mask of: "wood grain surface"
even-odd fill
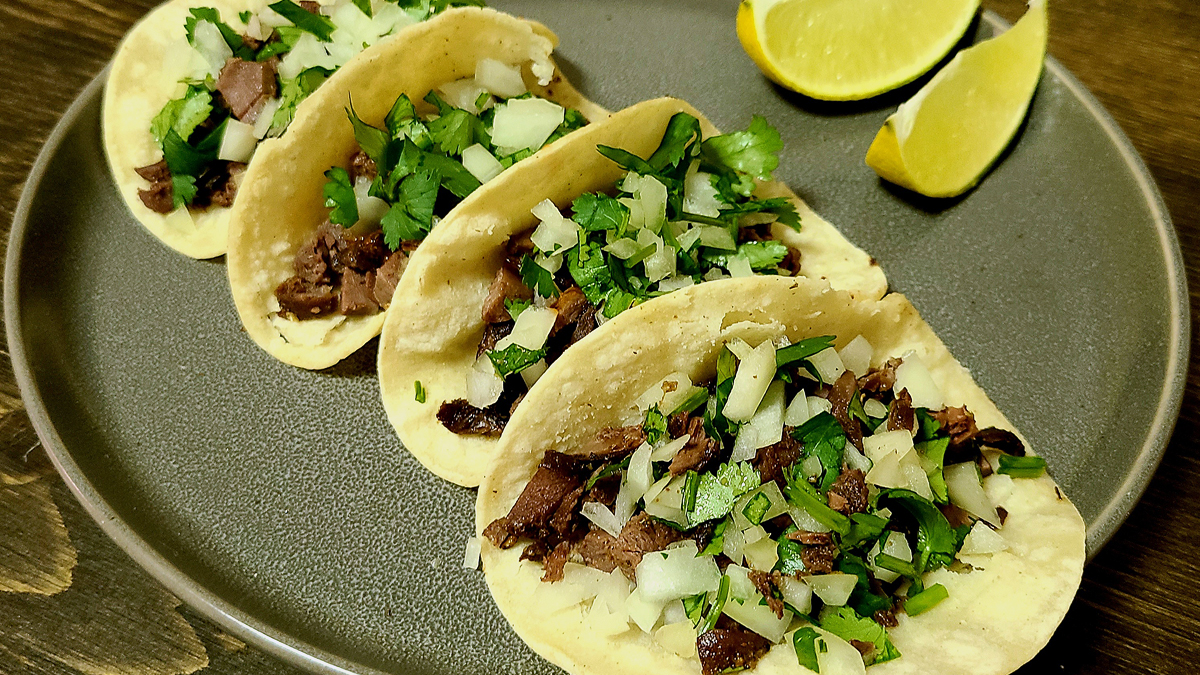
[[[155,675],[174,673],[291,673],[295,670],[232,637],[178,604],[99,531],[50,467],[24,414],[5,350],[0,357],[0,673],[132,673]],[[1192,362],[1182,412],[1166,455],[1144,498],[1104,551],[1087,567],[1078,599],[1051,643],[1022,673],[1200,673],[1200,453],[1197,448],[1200,405],[1200,369]],[[1147,162],[1164,195],[1183,247],[1193,309],[1200,300],[1200,37],[1200,4],[1194,0],[1058,0],[1051,2],[1050,52],[1083,81],[1112,113]],[[102,69],[128,27],[155,3],[149,0],[0,0],[0,68],[4,73],[0,107],[0,223],[4,245],[22,185],[38,151],[56,121],[88,81]],[[984,0],[984,5],[1012,22],[1025,10],[1021,0]]]

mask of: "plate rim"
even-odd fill
[[[32,374],[20,326],[19,269],[33,200],[51,160],[82,113],[103,91],[110,66],[106,66],[76,97],[46,139],[24,183],[13,217],[5,261],[3,300],[6,337],[14,375],[33,426],[45,451],[71,492],[109,538],[151,576],[205,618],[272,655],[309,672],[336,675],[387,675],[383,671],[340,657],[262,621],[222,599],[161,555],[147,540],[130,528],[95,488],[55,430]],[[1169,444],[1181,406],[1186,382],[1191,330],[1187,280],[1177,234],[1157,184],[1132,142],[1096,97],[1058,60],[1047,53],[1044,69],[1065,85],[1096,120],[1122,156],[1151,211],[1167,270],[1168,304],[1171,310],[1165,374],[1158,406],[1144,442],[1121,487],[1087,529],[1088,562],[1111,539],[1144,494]],[[980,17],[996,29],[1006,29],[1011,24],[988,9]]]

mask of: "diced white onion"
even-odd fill
[[[503,165],[483,146],[477,143],[465,148],[462,155],[462,162],[465,168],[481,183],[486,183],[500,174],[504,169]]]
[[[858,579],[857,575],[836,572],[832,573],[808,576],[803,579],[812,589],[815,594],[827,605],[836,606],[842,606],[847,602],[857,583]]]
[[[548,365],[545,359],[543,358],[521,371],[520,374],[527,388],[531,388],[548,369]]]
[[[639,500],[649,489],[653,481],[653,475],[651,461],[653,449],[649,443],[642,443],[630,457],[630,462],[625,477],[634,493]]]
[[[201,20],[196,23],[193,34],[193,47],[201,55],[207,67],[206,74],[214,78],[218,76],[228,60],[233,57],[233,53],[215,24],[206,20]]]
[[[718,226],[701,226],[699,238],[700,242],[703,246],[724,250],[737,250],[737,244],[729,230]]]
[[[1001,525],[997,511],[985,492],[982,485],[978,467],[973,461],[945,466],[943,473],[950,501],[972,515],[998,527]]]
[[[727,601],[722,612],[748,629],[760,635],[774,643],[780,642],[785,634],[793,616],[790,611],[785,610],[782,618],[777,616],[766,604],[760,604],[761,597],[756,591],[753,596],[744,601],[732,598]]]
[[[282,78],[287,79],[295,78],[301,71],[314,67],[320,67],[333,70],[339,66],[338,59],[330,55],[323,43],[310,33],[303,33],[289,52],[283,56],[279,68],[279,73]]]
[[[811,602],[812,588],[799,579],[789,575],[781,577],[779,587],[783,600],[798,612],[806,614],[810,614],[812,607]]]
[[[743,547],[743,554],[751,567],[757,570],[768,572],[773,569],[778,561],[778,552],[776,543],[770,537],[764,537]]]
[[[766,522],[778,516],[788,512],[789,506],[778,486],[774,481],[770,481],[749,492],[737,500],[732,512],[734,524],[739,530],[745,530],[755,525],[748,520],[743,512],[747,504],[758,495],[763,495],[770,501],[770,505],[763,515],[761,522]]]
[[[643,260],[643,266],[649,282],[653,283],[674,275],[676,271],[676,264],[677,256],[674,248],[666,244],[663,239],[648,229],[638,231],[637,241],[642,248],[653,245],[655,248],[653,252]]]
[[[481,109],[476,103],[481,95],[488,93],[486,89],[479,85],[474,78],[467,78],[441,84],[437,89],[438,94],[451,106],[464,110],[473,115],[478,115]]]
[[[623,260],[627,260],[637,254],[642,248],[634,240],[627,238],[621,238],[604,246],[603,250]]]
[[[375,25],[354,3],[347,3],[331,8],[330,19],[336,27],[330,37],[333,42],[349,45],[354,45],[361,49],[363,43],[371,44],[380,36],[375,31]]]
[[[749,277],[754,275],[753,269],[749,261],[745,256],[738,255],[727,258],[726,268],[732,278],[740,278]]]
[[[540,86],[547,86],[551,81],[553,77],[555,69],[553,64],[549,60],[544,59],[532,62],[531,71]]]
[[[843,454],[843,461],[852,469],[857,469],[867,473],[873,466],[871,460],[857,450],[851,443],[844,447]]]
[[[514,99],[497,106],[493,124],[492,141],[494,145],[519,150],[540,148],[563,121],[565,113],[561,106],[541,98]]]
[[[416,19],[403,10],[397,3],[387,2],[375,2],[371,21],[373,25],[372,31],[377,35],[382,36],[392,34],[401,29],[416,22]]]
[[[846,370],[837,352],[832,346],[814,355],[808,359],[809,363],[814,367],[818,375],[824,383],[831,384],[835,382]]]
[[[944,396],[921,359],[915,352],[910,352],[904,355],[901,365],[896,368],[896,380],[893,390],[897,392],[907,390],[911,398],[914,407],[922,407],[937,411],[944,407]]]
[[[713,556],[697,556],[698,550],[694,542],[685,542],[692,544],[662,552],[646,553],[636,569],[637,589],[647,601],[662,602],[688,597],[704,592],[716,591],[720,584],[721,575]]]
[[[463,567],[467,569],[475,570],[479,567],[481,548],[481,540],[477,537],[472,536],[467,539],[464,552]]]
[[[722,412],[725,417],[734,422],[743,422],[751,418],[762,400],[775,374],[775,348],[771,340],[765,340],[739,363],[729,396]]]
[[[682,525],[686,525],[686,517],[682,509],[682,495],[686,479],[684,475],[673,477],[668,475],[650,487],[645,496],[646,511],[649,515]],[[666,485],[659,488],[659,483],[666,481]]]
[[[885,418],[889,412],[888,407],[880,401],[876,399],[868,399],[864,404],[864,411],[868,416],[879,419],[880,418]]]
[[[689,227],[681,231],[676,235],[676,239],[679,244],[680,250],[689,251],[695,243],[699,240],[701,233],[701,228],[697,227]],[[672,223],[671,226],[680,225],[682,223]]]
[[[520,66],[506,64],[494,59],[486,58],[476,63],[474,78],[478,85],[495,95],[505,98],[514,98],[524,94],[528,91],[521,74]]]
[[[658,291],[669,292],[674,291],[694,285],[694,280],[691,276],[683,275],[679,275],[667,278],[660,281],[658,287]]]
[[[529,350],[539,350],[544,346],[557,318],[558,313],[555,309],[531,306],[520,313],[515,322],[511,333],[496,343],[496,350],[502,350],[514,344]]]
[[[723,548],[722,553],[736,564],[740,564],[743,560],[743,552],[744,542],[742,530],[735,528],[728,528],[727,526],[723,541]]]
[[[788,426],[798,427],[811,418],[805,392],[801,389],[796,395],[788,406],[784,416],[784,424]]]
[[[644,632],[651,634],[667,601],[647,598],[642,592],[642,588],[640,584],[628,597],[626,601],[626,610],[630,619]]]
[[[878,579],[886,583],[894,581],[900,577],[899,573],[876,566],[875,561],[877,555],[881,552],[907,562],[912,562],[912,551],[904,535],[898,532],[887,532],[882,549],[877,541],[869,552],[867,558],[868,565]]]
[[[749,576],[750,569],[737,564],[730,564],[725,571],[725,576],[729,578],[729,598],[743,600],[753,597],[757,592],[755,587]]]
[[[826,532],[831,531],[829,527],[816,519],[804,509],[797,507],[789,507],[788,511],[793,521],[798,529],[810,532]]]
[[[533,261],[540,266],[553,274],[557,273],[561,267],[563,262],[563,254],[557,254],[548,256],[540,254],[536,254]]]
[[[354,187],[358,212],[358,223],[373,225],[378,225],[389,210],[389,206],[387,202],[377,197],[371,196],[369,192],[373,182],[364,176],[360,176],[356,181]]]
[[[838,352],[841,360],[846,369],[851,371],[857,377],[862,377],[868,373],[873,355],[873,347],[863,336],[859,335],[849,342]]]
[[[842,675],[866,675],[866,668],[860,652],[850,643],[836,635],[818,627],[813,628],[820,634],[816,651],[819,672],[823,674]]]
[[[933,500],[933,495],[927,474],[920,462],[917,453],[913,452],[901,458],[901,468],[904,473],[910,489],[926,499]]]
[[[736,462],[752,459],[757,453],[758,449],[780,442],[783,434],[785,393],[783,381],[774,381],[768,388],[757,410],[751,418],[739,428],[730,460]]]
[[[801,462],[801,468],[805,477],[809,479],[815,478],[819,476],[823,473],[824,469],[819,457],[814,454],[804,458]]]
[[[619,537],[623,524],[618,521],[614,513],[606,506],[597,502],[585,502],[581,508],[581,514],[595,525],[614,537]]]
[[[899,456],[893,452],[882,454],[877,460],[872,460],[872,467],[865,477],[866,483],[885,488],[893,488],[908,487],[908,481],[899,460]]]
[[[271,98],[265,102],[254,124],[253,133],[256,139],[261,140],[268,135],[272,127],[273,119],[281,104],[281,98]]]
[[[969,555],[978,554],[991,554],[1008,549],[1008,544],[1000,534],[987,526],[984,522],[980,521],[975,524],[965,538],[960,553]]]
[[[467,373],[465,398],[471,405],[480,408],[485,408],[495,403],[500,397],[503,391],[504,381],[496,372],[491,360],[485,354],[478,357],[472,369]]]
[[[892,431],[865,437],[863,443],[865,454],[873,461],[877,461],[887,454],[894,453],[898,455],[897,460],[912,451],[914,447],[911,435],[905,429]]]
[[[679,451],[690,441],[690,435],[685,435],[681,437],[662,444],[654,450],[651,456],[651,461],[667,461],[672,460]]]
[[[826,399],[818,397],[809,396],[807,400],[810,415],[815,416],[821,413],[828,413],[832,411],[832,404]],[[802,370],[798,372],[805,372]]]
[[[754,348],[741,338],[735,337],[726,343],[726,348],[737,357],[739,361],[744,360],[751,354]]]
[[[530,237],[533,242],[542,253],[555,254],[575,246],[579,243],[580,227],[573,220],[563,217],[561,213],[551,200],[545,199],[534,207],[531,211],[541,222]]]
[[[717,217],[722,204],[717,198],[717,191],[712,182],[712,175],[708,173],[694,170],[696,165],[694,164],[685,179],[683,210],[693,214],[711,217]]]

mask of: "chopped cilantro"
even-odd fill
[[[611,283],[611,273],[603,257],[600,246],[594,242],[589,242],[584,245],[574,247],[568,250],[567,257],[568,271],[590,302],[594,304],[602,300]]]
[[[706,161],[716,166],[734,170],[764,180],[771,180],[771,173],[778,165],[779,161],[776,154],[784,147],[779,133],[760,116],[755,115],[746,130],[712,137],[702,143],[702,155]]]
[[[196,128],[206,120],[213,113],[212,96],[208,91],[200,87],[191,86],[183,97],[171,101],[153,118],[150,131],[161,148],[168,131],[173,130],[183,140],[188,140]]]
[[[932,608],[948,597],[948,590],[941,584],[933,584],[922,591],[909,597],[904,604],[904,610],[910,616],[916,616]]]
[[[739,203],[728,209],[724,209],[720,211],[721,216],[740,215],[751,213],[770,213],[775,214],[779,222],[794,229],[799,230],[801,225],[799,216],[796,211],[794,204],[787,198],[772,198],[761,200],[753,200]]]
[[[279,107],[272,119],[272,130],[282,129],[289,126],[294,116],[298,105],[322,84],[334,71],[318,67],[313,67],[300,72],[295,78],[281,79],[282,84]]]
[[[915,411],[915,417],[918,424],[918,432],[915,441],[927,441],[935,438],[941,433],[941,423],[932,417],[927,408],[917,408]]]
[[[505,304],[506,308],[511,318],[515,321],[520,314],[526,309],[532,305],[532,301],[528,300],[522,300],[514,298],[505,298]]]
[[[253,12],[248,10],[239,13],[239,20],[244,24],[250,23],[249,22],[253,16]]]
[[[943,473],[945,452],[947,451],[950,439],[946,437],[920,442],[914,445],[920,455],[924,457],[928,466],[926,471],[932,492],[937,503],[944,504],[948,503],[948,490]]]
[[[748,501],[742,510],[742,514],[751,524],[756,525],[761,524],[766,513],[771,507],[771,503],[770,498],[760,492]]]
[[[701,593],[682,599],[685,614],[695,627],[702,620],[707,598],[707,593]]]
[[[641,158],[625,150],[608,146],[598,145],[597,149],[602,155],[616,163],[623,168],[642,174],[654,175],[657,173],[653,167]]]
[[[359,219],[359,215],[356,194],[347,170],[340,167],[333,167],[324,174],[328,180],[324,187],[325,206],[332,209],[329,217],[331,222],[347,227],[355,225]]]
[[[399,249],[400,241],[418,239],[423,239],[433,227],[432,219],[440,178],[437,172],[419,171],[404,179],[400,184],[396,198],[388,212],[381,221],[381,227],[385,236],[385,242],[393,250]]]
[[[813,627],[802,627],[793,634],[793,647],[797,657],[799,665],[815,673],[821,673],[817,656],[818,649],[817,642],[821,641],[823,646],[823,639]],[[821,649],[822,653],[826,649]]]
[[[240,35],[221,19],[219,11],[211,7],[202,7],[189,9],[190,16],[185,19],[185,29],[188,42],[193,45],[195,44],[195,28],[200,21],[207,21],[216,26],[226,43],[237,58],[250,60],[254,58],[253,52],[244,47],[244,41]]]
[[[435,171],[440,175],[440,182],[450,193],[461,199],[466,197],[481,185],[478,179],[473,176],[461,163],[453,158],[424,151],[420,157],[420,167]]]
[[[700,555],[716,555],[722,553],[724,546],[724,534],[729,524],[730,520],[727,518],[716,525],[714,529],[711,537],[705,547],[700,553]]]
[[[803,545],[786,537],[785,535],[798,529],[793,525],[789,525],[777,540],[777,551],[778,559],[775,568],[784,575],[790,575],[802,572],[808,572],[802,558]]]
[[[353,4],[365,15],[369,18],[373,17],[371,5],[371,0],[352,0]]]
[[[1033,456],[1018,457],[1002,454],[999,457],[999,464],[998,473],[1010,475],[1015,478],[1035,478],[1042,475],[1047,467],[1044,458]]]
[[[396,100],[385,118],[385,123],[393,138],[399,138],[402,134],[405,123],[418,119],[415,107],[407,95],[401,94]]]
[[[190,204],[194,199],[198,190],[196,186],[196,178],[189,175],[172,175],[172,193],[173,207],[177,209]]]
[[[531,257],[523,257],[519,271],[523,282],[527,287],[536,291],[538,295],[544,298],[552,297],[558,294],[558,290],[551,273],[540,265]]]
[[[783,492],[786,499],[790,504],[804,510],[815,519],[831,529],[843,535],[850,533],[851,523],[849,518],[829,507],[824,499],[802,476],[798,466],[794,466],[789,470],[785,471],[786,477],[786,486]]]
[[[660,145],[646,162],[654,169],[660,171],[669,166],[677,166],[684,158],[689,156],[689,149],[696,147],[694,141],[700,138],[700,127],[698,119],[686,113],[676,113],[669,121]]]
[[[461,155],[463,151],[473,143],[472,124],[475,118],[467,110],[454,109],[442,114],[428,125],[430,136],[443,153],[457,155]]]
[[[715,628],[717,622],[729,597],[730,583],[730,578],[726,575],[722,575],[720,583],[716,597],[709,606],[698,628],[698,634],[702,634]]]
[[[312,34],[321,41],[330,42],[332,33],[337,28],[328,18],[316,13],[310,12],[291,0],[280,0],[268,6],[273,10],[291,22],[296,28]]]
[[[667,435],[667,419],[657,406],[653,406],[646,411],[643,429],[646,434],[646,442],[655,445]]]
[[[954,531],[950,526],[946,518],[934,504],[911,490],[901,489],[884,489],[875,496],[876,505],[886,505],[894,512],[897,507],[907,512],[916,522],[918,527],[917,548],[920,558],[916,569],[919,574],[951,563],[959,547]]]
[[[820,621],[820,627],[848,641],[855,640],[874,644],[875,648],[867,665],[889,661],[900,657],[900,653],[890,640],[884,627],[870,619],[859,615],[850,607],[839,607],[834,611],[826,613]]]
[[[625,458],[618,462],[614,462],[607,465],[591,476],[585,485],[585,490],[590,490],[596,483],[605,478],[615,475],[628,468],[632,456],[628,454]]]
[[[503,378],[521,372],[544,358],[546,354],[546,349],[533,350],[527,349],[515,343],[501,350],[493,350],[485,353],[492,362],[497,372]]]
[[[821,412],[792,431],[792,437],[803,444],[803,457],[816,456],[824,470],[820,486],[821,491],[827,491],[841,473],[843,452],[846,441],[845,432],[838,420],[831,413]]]
[[[694,524],[721,517],[729,514],[738,498],[761,484],[761,479],[757,471],[747,462],[722,464],[715,473],[701,473],[697,487],[694,508],[687,512],[688,522]]]
[[[418,380],[414,382],[415,394],[415,401],[422,404],[427,401],[426,391],[421,382]]]
[[[833,346],[836,336],[829,335],[805,339],[776,351],[776,368],[782,368],[790,364],[810,357],[828,348]]]
[[[390,138],[387,132],[364,122],[356,113],[352,99],[346,110],[347,115],[353,127],[355,138],[361,150],[365,153],[380,166],[386,165],[387,154]]]
[[[875,515],[864,513],[856,513],[850,515],[851,522],[850,531],[841,538],[844,546],[858,546],[876,539],[881,535],[888,524],[888,520]]]
[[[704,404],[708,398],[708,391],[703,388],[697,388],[669,414],[672,415],[682,412],[690,413]]]
[[[624,236],[629,220],[629,209],[614,198],[600,193],[585,193],[574,200],[572,205],[573,219],[585,232],[600,231],[613,231],[617,237]]]
[[[911,561],[906,561],[882,552],[876,555],[874,559],[874,564],[878,567],[897,573],[910,578],[915,578],[920,575]]]

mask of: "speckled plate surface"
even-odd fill
[[[186,260],[155,241],[127,213],[104,164],[99,131],[101,79],[83,93],[49,140],[28,182],[14,222],[5,278],[5,305],[10,353],[34,423],[68,483],[106,531],[177,595],[231,630],[278,655],[316,671],[369,673],[555,672],[520,643],[492,604],[480,574],[461,569],[463,543],[472,530],[474,493],[442,482],[426,472],[398,445],[378,401],[374,345],[334,369],[313,373],[284,366],[257,349],[242,332],[228,292],[223,263]],[[894,288],[907,294],[952,350],[1042,454],[1087,521],[1090,552],[1102,546],[1140,495],[1157,464],[1178,411],[1187,356],[1188,314],[1179,248],[1157,190],[1128,141],[1088,92],[1056,63],[1050,60],[1025,128],[1000,166],[966,199],[931,204],[887,187],[863,163],[864,152],[884,118],[921,83],[865,104],[827,105],[787,95],[766,82],[738,46],[733,26],[734,1],[499,0],[498,7],[541,20],[559,33],[564,68],[586,95],[612,109],[666,93],[688,99],[725,130],[743,127],[758,112],[779,128],[787,145],[777,175],[881,262]],[[971,37],[989,36],[998,21],[985,15]]]

